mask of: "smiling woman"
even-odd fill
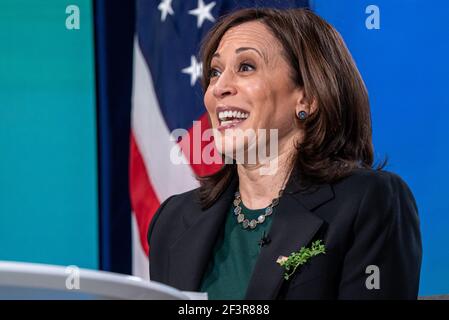
[[[323,20],[308,10],[300,9],[278,11],[270,10],[251,9],[238,12],[221,20],[208,34],[202,46],[204,101],[209,114],[214,114],[214,109],[237,105],[250,115],[243,124],[238,123],[240,129],[277,129],[279,138],[280,156],[284,161],[296,161],[295,168],[300,171],[303,186],[319,183],[335,181],[349,174],[352,169],[359,167],[371,168],[373,164],[373,148],[371,140],[371,123],[368,96],[365,86],[349,52],[337,31]],[[226,178],[215,180],[214,176],[203,179],[202,200],[205,206],[212,203],[222,188],[220,181],[226,182]],[[211,116],[212,128],[223,129],[216,116]],[[225,166],[221,175],[231,176],[232,166]],[[218,149],[225,152],[222,144]],[[242,146],[231,146],[238,149]],[[293,166],[288,162],[287,167]]]
[[[244,9],[223,17],[208,33],[202,45],[204,102],[217,138],[214,143],[223,156],[254,147],[248,140],[234,140],[236,132],[268,130],[276,131],[278,148],[275,159],[253,163],[246,161],[227,164],[214,175],[199,178],[200,188],[170,198],[162,203],[149,228],[151,279],[185,290],[206,291],[212,299],[417,299],[422,250],[416,203],[410,190],[400,177],[373,166],[373,152],[368,94],[362,79],[340,35],[320,17],[305,9]],[[314,243],[322,243],[318,257],[312,255],[302,262],[294,259],[314,250]],[[278,261],[294,261],[295,268],[285,278],[283,266]],[[274,162],[278,165],[271,175],[261,173]]]
[[[287,76],[290,72],[290,67],[285,59],[281,57],[282,47],[278,40],[271,33],[263,23],[256,21],[252,21],[231,28],[225,33],[211,58],[210,65],[205,76],[209,82],[204,98],[205,105],[210,115],[219,115],[211,117],[212,127],[218,130],[215,135],[218,149],[224,154],[229,153],[234,150],[248,149],[249,141],[242,139],[234,141],[234,132],[230,129],[253,130],[257,142],[260,129],[277,131],[279,141],[278,146],[285,147],[277,152],[284,154],[289,152],[294,141],[299,139],[295,121],[294,110],[287,107],[294,105],[297,100],[303,99],[301,88],[295,86],[294,82]],[[217,134],[224,134],[224,139],[217,138]]]

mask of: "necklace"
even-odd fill
[[[240,205],[242,201],[240,193],[238,190],[235,194],[235,198],[233,203],[234,205],[234,213],[237,217],[237,221],[240,225],[241,222],[243,228],[246,229],[251,228],[249,229],[254,229],[258,224],[262,224],[266,219],[266,217],[270,216],[273,212],[273,208],[279,203],[279,200],[282,195],[284,189],[281,189],[277,198],[273,199],[270,205],[265,208],[265,212],[256,219],[252,219],[250,220],[246,218],[242,212],[242,208]]]

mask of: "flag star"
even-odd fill
[[[206,19],[214,23],[215,19],[211,13],[212,8],[216,5],[215,1],[210,3],[206,5],[204,4],[203,0],[198,0],[198,7],[195,9],[189,11],[189,14],[198,16],[197,17],[197,27],[200,28]]]
[[[190,74],[190,83],[192,87],[194,86],[198,78],[200,78],[202,74],[202,63],[197,61],[196,57],[192,55],[191,58],[191,62],[190,66],[183,69],[181,73]]]
[[[162,0],[159,5],[157,9],[161,11],[161,21],[165,21],[167,16],[167,14],[174,15],[174,12],[172,6],[172,1],[174,0]]]

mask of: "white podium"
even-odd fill
[[[0,261],[0,300],[7,300],[16,299],[47,300],[51,299],[62,300],[134,299],[157,300],[176,300],[205,299],[201,294],[184,292],[160,283],[149,281],[136,277],[106,272],[78,268],[73,266],[67,267],[41,264],[10,262]]]

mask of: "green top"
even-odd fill
[[[253,229],[243,229],[242,224],[237,222],[237,218],[234,213],[234,207],[232,204],[225,223],[223,236],[219,238],[215,246],[212,259],[204,275],[200,290],[202,292],[208,292],[209,300],[244,299],[249,282],[257,259],[260,252],[260,247],[259,242],[263,236],[264,232],[268,234],[272,219],[272,216],[267,216],[265,221],[261,224],[259,224]],[[265,209],[252,210],[245,207],[242,201],[241,204],[242,212],[248,220],[255,219],[260,215],[265,213]]]

